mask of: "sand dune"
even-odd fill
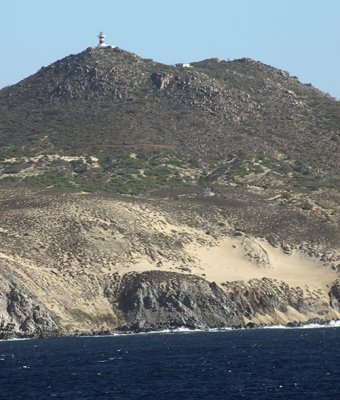
[[[330,284],[340,277],[340,274],[313,258],[308,256],[297,250],[292,251],[292,254],[287,254],[279,247],[274,247],[264,240],[253,238],[225,238],[210,245],[201,245],[194,241],[184,247],[183,256],[189,262],[183,263],[178,261],[164,260],[159,265],[159,269],[167,271],[175,271],[203,276],[209,281],[220,283],[240,280],[245,281],[256,278],[260,279],[264,277],[284,281],[293,287],[319,289],[325,292]],[[141,272],[155,269],[155,264],[147,257],[139,259],[136,263],[129,266],[128,270]],[[119,272],[126,272],[125,267]]]

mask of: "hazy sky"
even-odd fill
[[[309,83],[340,99],[340,0],[140,0],[0,0],[0,87],[15,83],[45,66],[72,53],[77,53],[90,46],[96,45],[98,32],[102,30],[107,34],[107,42],[136,53],[141,56],[165,63],[189,62],[214,57],[225,59],[249,57],[287,71],[305,83]]]

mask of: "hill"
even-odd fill
[[[301,84],[298,80],[284,72],[248,59],[227,62],[214,59],[191,64],[190,68],[163,65],[116,48],[94,49],[90,48],[79,54],[69,56],[45,68],[14,86],[3,89],[0,93],[0,155],[3,159],[18,158],[18,162],[10,164],[10,170],[23,170],[21,156],[49,156],[57,154],[63,156],[98,156],[104,177],[100,181],[113,182],[114,191],[129,191],[117,176],[107,176],[108,169],[112,174],[113,164],[122,163],[125,171],[127,163],[132,173],[125,178],[133,187],[132,192],[157,185],[150,175],[150,183],[142,174],[137,181],[133,177],[142,169],[146,169],[150,161],[162,165],[157,171],[166,181],[198,183],[214,177],[214,171],[228,181],[231,175],[256,173],[262,182],[261,173],[265,173],[265,186],[272,173],[287,185],[287,176],[292,175],[288,183],[316,187],[321,186],[334,187],[340,184],[334,170],[339,168],[339,139],[340,103],[310,86]],[[174,163],[189,170],[192,179],[181,179],[172,167]],[[142,150],[136,161],[126,160],[126,150]],[[82,158],[73,160],[82,172],[92,168]],[[86,181],[99,181],[87,175]],[[45,172],[49,169],[50,159],[45,166]],[[105,190],[111,190],[110,185],[106,184]],[[74,180],[69,175],[66,181]]]
[[[60,60],[18,83],[0,91],[0,179],[1,187],[0,266],[3,294],[0,298],[1,329],[13,322],[15,335],[73,333],[77,330],[148,329],[181,326],[244,326],[248,324],[299,323],[314,319],[324,321],[339,317],[339,189],[340,185],[339,166],[340,102],[282,71],[249,59],[226,61],[211,59],[193,63],[189,66],[160,64],[117,48],[90,49]]]
[[[15,132],[16,142],[23,145],[32,140],[48,142],[58,151],[93,146],[146,145],[166,145],[210,156],[223,156],[235,152],[267,152],[271,154],[279,152],[288,158],[309,160],[315,164],[334,164],[338,162],[334,152],[337,148],[340,116],[340,103],[310,86],[301,84],[297,79],[285,73],[255,61],[245,59],[228,62],[213,59],[191,64],[191,68],[162,65],[116,48],[90,49],[79,54],[70,56],[53,64],[14,86],[1,91],[2,144],[13,144],[11,132]]]

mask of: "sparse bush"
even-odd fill
[[[312,210],[313,208],[312,204],[311,204],[307,201],[303,201],[300,205],[301,209],[306,210]]]

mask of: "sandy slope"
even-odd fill
[[[182,258],[166,259],[159,255],[156,262],[145,256],[139,257],[127,265],[117,267],[117,272],[124,273],[131,271],[141,272],[152,270],[156,267],[165,271],[175,271],[185,273],[191,273],[219,283],[241,280],[245,281],[255,278],[259,279],[266,277],[284,281],[293,287],[319,289],[326,293],[330,284],[340,276],[340,274],[313,257],[309,257],[299,250],[294,250],[289,254],[285,253],[281,247],[274,247],[263,239],[252,237],[225,237],[219,240],[207,239],[206,235],[200,230],[185,226],[171,224],[163,218],[152,212],[151,216],[153,221],[152,228],[167,235],[173,235],[177,232],[190,236],[190,241],[183,247]]]
[[[263,266],[259,265],[256,261],[251,259],[247,254],[249,243],[244,243],[242,239],[230,238],[225,238],[219,242],[216,246],[210,247],[205,247],[191,246],[190,250],[196,258],[206,274],[207,279],[221,283],[226,281],[243,280],[266,277],[284,281],[293,286],[320,288],[324,288],[339,276],[336,272],[324,266],[312,258],[306,256],[299,251],[295,251],[291,254],[285,254],[281,248],[276,248],[272,246],[267,242],[259,239],[253,238],[253,242],[261,247],[268,257],[268,264]]]

